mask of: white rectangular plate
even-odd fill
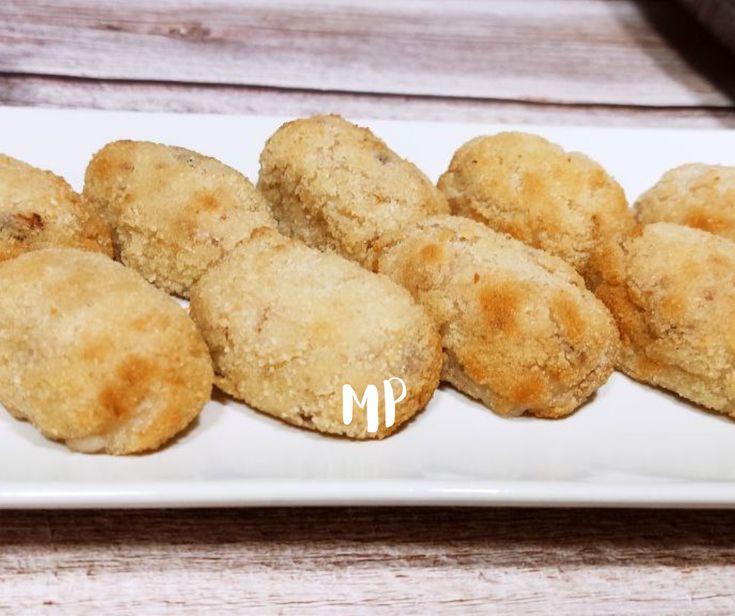
[[[504,419],[451,389],[443,387],[417,419],[396,435],[382,442],[354,442],[322,436],[288,426],[227,399],[209,402],[196,426],[164,450],[150,455],[120,458],[77,454],[44,439],[30,426],[0,411],[0,507],[126,507],[300,505],[378,505],[395,504],[700,507],[735,506],[735,422],[703,411],[616,373],[590,402],[566,420]],[[0,151],[59,173],[80,190],[88,158],[106,142],[120,138],[143,139],[184,146],[215,157],[257,179],[259,153],[266,139],[285,119],[268,117],[157,114],[0,108]],[[622,183],[631,201],[670,167],[692,161],[735,165],[735,131],[703,131],[533,127],[524,128],[596,158]],[[412,160],[436,180],[457,147],[472,136],[520,127],[484,125],[365,121],[400,154]]]

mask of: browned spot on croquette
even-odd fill
[[[59,296],[63,299],[62,307],[69,307],[76,309],[84,304],[93,302],[97,300],[99,293],[96,276],[92,272],[85,270],[73,271],[52,281],[47,284],[46,291],[51,297]],[[44,276],[44,266],[38,268],[38,277],[39,276]],[[73,289],[73,294],[69,291]]]
[[[727,273],[731,273],[733,269],[733,261],[725,257],[721,254],[717,253],[714,253],[708,256],[708,263],[715,269],[721,269],[723,274]]]
[[[422,247],[420,251],[420,257],[423,262],[431,263],[435,263],[441,260],[442,252],[442,248],[439,244],[430,243]]]
[[[537,405],[543,401],[546,396],[546,389],[544,381],[539,375],[532,374],[524,377],[513,387],[510,398],[513,403],[517,406],[525,406],[532,407]]]
[[[575,346],[583,344],[586,331],[585,326],[585,322],[580,313],[577,305],[567,294],[561,293],[554,296],[551,301],[551,310],[554,318],[558,323],[564,336]]]
[[[210,192],[202,191],[194,194],[192,201],[192,203],[197,211],[213,211],[217,209],[219,205],[219,201],[215,195]]]
[[[16,214],[16,218],[20,219],[23,222],[32,229],[43,229],[44,225],[44,222],[41,216],[37,213],[34,212],[29,214]]]
[[[114,347],[111,338],[106,335],[100,335],[90,340],[84,344],[80,350],[80,355],[84,360],[93,362],[102,360],[109,352],[114,351]]]
[[[155,366],[149,361],[131,354],[118,366],[111,383],[104,388],[100,394],[100,403],[108,412],[112,418],[120,419],[133,413],[145,399],[150,392],[151,386],[157,375]]]
[[[608,184],[610,180],[607,174],[603,169],[598,168],[590,171],[590,174],[588,178],[588,185],[593,189],[597,189],[604,188]]]
[[[544,181],[537,174],[530,172],[526,172],[523,176],[522,189],[523,199],[532,199],[541,194],[544,188]]]
[[[662,316],[670,322],[677,322],[684,316],[686,305],[685,298],[674,293],[668,293],[660,300],[660,307]]]
[[[658,363],[642,354],[638,354],[634,360],[635,367],[633,368],[637,378],[644,381],[652,379],[660,370]]]
[[[516,329],[518,312],[523,300],[520,288],[511,282],[501,282],[496,284],[487,283],[479,290],[478,297],[481,309],[487,323],[490,327],[504,333],[511,333]]]
[[[133,171],[134,167],[131,162],[125,159],[125,156],[130,149],[129,142],[123,142],[119,147],[118,153],[112,154],[105,154],[97,156],[92,163],[96,177],[103,180],[108,180]]]
[[[726,227],[726,223],[720,220],[714,219],[704,211],[699,209],[694,209],[686,215],[685,224],[688,226],[698,228],[710,232],[717,233]]]

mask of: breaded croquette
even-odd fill
[[[503,415],[518,415],[526,412],[541,417],[557,418],[569,414],[584,402],[607,380],[613,369],[619,346],[619,338],[613,319],[604,305],[587,290],[581,277],[563,261],[468,219],[454,216],[436,216],[417,224],[385,245],[378,269],[408,289],[419,303],[425,306],[440,328],[444,353],[443,379]]]
[[[618,271],[607,271],[607,277],[596,293],[610,308],[617,320],[623,344],[618,367],[635,379],[665,388],[707,407],[735,417],[735,243],[707,232],[669,223],[656,223],[642,227],[639,234],[625,241],[623,248],[624,259]]]
[[[440,338],[424,309],[415,304],[408,292],[384,276],[367,271],[337,255],[322,253],[269,229],[257,230],[204,275],[192,289],[190,310],[211,351],[215,367],[215,383],[226,392],[261,411],[295,425],[320,432],[360,439],[387,437],[425,406],[438,384],[441,367]],[[386,403],[387,382],[396,401],[394,422],[387,417],[371,430],[366,413],[357,408],[350,422],[343,416],[344,385],[351,387],[359,399],[370,387],[378,395],[381,413]],[[398,379],[406,383],[404,392]]]
[[[269,139],[260,157],[261,166],[258,186],[269,202],[282,233],[301,240],[313,247],[338,253],[357,262],[370,269],[374,267],[374,253],[382,235],[411,224],[432,214],[448,213],[448,207],[443,196],[417,167],[397,155],[368,129],[357,127],[336,115],[311,117],[286,123]]]
[[[506,233],[534,247],[542,249],[561,258],[571,265],[587,280],[596,280],[605,264],[603,255],[609,250],[609,246],[634,229],[634,220],[622,188],[600,165],[580,153],[569,152],[537,135],[514,132],[505,132],[473,139],[457,150],[447,170],[438,182],[438,187],[446,196],[452,212],[482,222],[494,230]]]
[[[190,424],[210,397],[213,373],[207,347],[187,314],[170,298],[144,281],[137,273],[100,254],[73,249],[41,249],[0,264],[0,403],[17,417],[27,419],[48,438],[64,442],[71,450],[127,454],[157,449]]]
[[[84,204],[81,198],[63,178],[10,157],[0,154],[0,261],[10,259],[29,251],[49,247],[70,247],[99,252],[112,256],[112,245],[109,228],[101,218]]]
[[[188,298],[190,287],[208,267],[258,227],[275,225],[265,201],[248,179],[235,170],[216,160],[182,148],[147,142],[117,141],[107,145],[94,156],[86,171],[84,195],[89,202],[112,226],[116,256],[125,264],[138,271],[146,279],[167,292]]]
[[[686,164],[670,170],[651,188],[639,197],[635,205],[636,215],[640,223],[669,222],[688,226],[708,231],[735,241],[735,167],[699,164]]]

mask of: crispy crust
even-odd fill
[[[112,226],[116,254],[122,262],[138,271],[149,281],[167,292],[188,298],[190,287],[208,267],[258,227],[275,225],[266,202],[245,176],[216,160],[182,148],[147,142],[117,141],[107,145],[94,156],[86,171],[84,193],[86,199]]]
[[[618,334],[613,320],[607,309],[587,290],[578,274],[561,260],[465,218],[452,216],[436,216],[417,224],[408,232],[386,245],[378,269],[409,290],[440,326],[445,356],[443,378],[467,394],[480,400],[501,415],[518,415],[525,412],[542,417],[561,417],[573,411],[607,380],[612,371],[619,346]]]
[[[622,244],[622,257],[616,271],[610,270],[596,292],[612,311],[619,325],[623,344],[618,367],[635,379],[665,388],[706,407],[735,416],[735,243],[707,232],[669,223],[656,223],[642,227],[637,235]]]
[[[127,454],[157,449],[192,422],[210,397],[213,375],[208,350],[191,320],[170,298],[144,281],[137,273],[101,255],[72,249],[46,249],[25,254],[0,265],[0,402],[18,416],[28,419],[48,438],[65,442],[73,450]]]
[[[190,311],[210,348],[215,365],[217,386],[257,409],[292,424],[321,432],[359,439],[382,438],[391,434],[427,404],[438,383],[441,366],[441,349],[437,332],[423,309],[415,304],[408,293],[384,276],[370,273],[338,256],[321,253],[269,229],[261,229],[212,267],[192,289]],[[368,433],[365,415],[356,405],[353,423],[345,427],[342,418],[342,384],[350,384],[359,397],[370,383],[378,388],[383,409],[383,381],[395,376],[405,380],[409,395],[396,406],[396,423],[387,430],[382,419],[378,433]]]
[[[53,246],[76,248],[103,253],[112,257],[112,245],[109,227],[96,213],[85,205],[80,197],[63,178],[10,157],[0,154],[0,262],[30,251]]]
[[[453,213],[474,219],[497,231],[506,233],[530,245],[547,251],[563,259],[587,279],[599,277],[598,268],[605,263],[597,257],[599,252],[609,250],[608,244],[615,243],[633,228],[634,222],[622,188],[600,165],[580,153],[568,152],[539,136],[515,132],[506,132],[491,136],[478,137],[464,144],[454,155],[447,171],[439,180],[438,187],[446,196]]]
[[[432,214],[448,213],[448,206],[443,196],[416,166],[398,156],[369,130],[352,124],[336,115],[311,117],[286,123],[268,140],[260,158],[261,167],[258,186],[269,202],[282,233],[300,239],[313,247],[338,253],[357,262],[370,269],[374,268],[374,252],[382,235],[396,230]]]
[[[636,216],[640,223],[668,222],[684,225],[704,230],[735,241],[735,167],[699,164],[686,164],[667,171],[655,185],[639,197],[635,205]]]

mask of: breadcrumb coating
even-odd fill
[[[665,388],[706,407],[735,417],[735,243],[707,232],[671,223],[655,223],[642,227],[638,234],[623,243],[623,257],[616,271],[609,270],[606,278],[597,290],[597,295],[609,306],[619,325],[623,346],[619,361],[620,369],[635,379]]]
[[[247,178],[235,170],[214,159],[183,148],[139,141],[116,141],[105,146],[93,157],[86,171],[84,195],[96,210],[107,219],[112,227],[116,255],[125,264],[135,269],[146,279],[167,292],[187,298],[191,286],[211,264],[215,262],[258,227],[275,225],[266,202]]]
[[[173,300],[144,281],[137,273],[99,254],[72,249],[43,249],[0,263],[0,387],[0,403],[17,417],[27,419],[49,439],[59,440],[75,451],[127,454],[157,449],[186,427],[197,417],[210,396],[213,374],[207,347],[189,317]]]
[[[504,132],[496,135],[478,137],[464,144],[454,155],[448,169],[440,178],[437,186],[447,197],[452,213],[468,217],[563,259],[594,285],[606,263],[599,256],[635,227],[622,187],[599,165],[581,153],[569,152],[539,136],[520,132]]]
[[[226,392],[257,409],[289,423],[323,433],[342,435],[357,439],[382,438],[391,434],[427,404],[438,383],[441,366],[441,349],[438,334],[425,311],[414,303],[409,293],[384,276],[367,271],[337,255],[325,254],[264,228],[240,244],[202,277],[192,290],[190,310],[210,349],[215,364],[216,384]],[[359,398],[370,384],[380,392],[381,423],[378,432],[367,432],[366,413],[356,405],[352,423],[345,426],[342,415],[342,386],[349,383]],[[406,398],[395,406],[395,425],[386,427],[382,417],[384,382],[394,376],[404,380],[407,390]]]
[[[735,241],[735,167],[699,164],[688,164],[671,169],[663,175],[659,182],[639,197],[635,205],[636,216],[640,223],[670,222],[704,230]]]
[[[268,141],[260,157],[261,166],[258,186],[268,201],[282,233],[300,239],[313,247],[338,253],[374,270],[374,252],[382,235],[396,230],[432,214],[448,213],[448,206],[443,196],[416,166],[401,158],[367,128],[361,128],[335,115],[321,115],[289,122],[280,127]]]
[[[0,262],[30,251],[48,247],[70,247],[99,252],[112,256],[112,245],[109,228],[99,216],[84,204],[81,198],[63,178],[0,153]]]
[[[440,328],[445,358],[442,378],[502,415],[519,415],[525,412],[541,417],[557,418],[571,413],[607,380],[613,369],[619,345],[618,333],[609,311],[586,289],[580,276],[563,261],[468,219],[454,216],[436,216],[421,222],[386,246],[379,263],[379,270],[407,288],[418,302],[425,306]]]

